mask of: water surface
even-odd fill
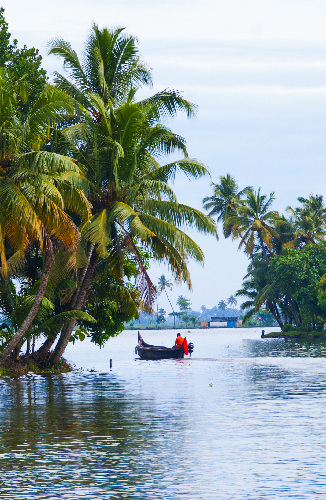
[[[137,342],[137,332],[125,332],[109,341],[101,350],[87,341],[69,347],[66,357],[84,370],[59,376],[29,376],[16,379],[0,378],[0,458],[1,462],[0,491],[2,500],[57,499],[187,499],[255,500],[264,499],[313,499],[326,497],[325,459],[326,450],[326,344],[321,341],[285,341],[280,339],[260,340],[261,329],[221,329],[217,330],[192,330],[186,337],[196,345],[192,359],[177,360],[143,361],[135,358],[134,349]],[[173,345],[174,331],[143,332],[144,341],[161,345]],[[110,357],[113,361],[113,370],[108,369]]]

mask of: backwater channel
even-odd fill
[[[28,376],[15,379],[0,377],[0,500],[64,499],[68,500],[167,499],[257,500],[264,499],[313,499],[326,497],[326,342],[260,340],[261,329],[232,329],[192,330],[186,337],[196,345],[191,359],[154,361],[140,361],[134,353],[138,332],[126,331],[111,340],[101,350],[86,340],[68,348],[66,355],[80,370],[59,376]],[[172,346],[174,342],[175,331],[142,331],[144,340],[149,343]],[[113,361],[113,370],[108,366],[111,357]]]

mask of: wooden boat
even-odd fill
[[[166,359],[179,359],[184,358],[184,342],[180,348],[170,348],[163,346],[156,346],[145,343],[138,331],[138,344],[135,348],[135,353],[139,355],[141,359],[151,360]]]

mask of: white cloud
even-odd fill
[[[142,39],[155,37],[160,39],[181,38],[220,40],[311,40],[326,41],[326,34],[324,22],[325,4],[321,2],[304,1],[268,0],[208,0],[194,1],[177,0],[173,1],[125,0],[94,0],[90,2],[86,0],[31,0],[27,3],[20,0],[3,0],[2,4],[6,9],[7,17],[14,29],[42,33],[44,39],[59,34],[74,39],[79,39],[93,20],[101,25],[125,25],[130,32],[138,34]]]

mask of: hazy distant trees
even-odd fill
[[[166,321],[165,317],[166,313],[166,311],[162,308],[161,307],[158,311],[157,322],[159,324],[165,323]]]
[[[227,305],[226,301],[222,300],[218,303],[218,307],[223,311],[225,311],[226,307],[227,309]]]
[[[232,295],[227,299],[227,303],[232,307],[235,307],[237,305],[237,301],[233,295]]]

